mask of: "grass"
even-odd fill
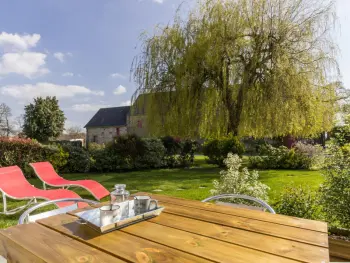
[[[71,180],[86,179],[92,179],[98,181],[112,192],[114,184],[119,183],[123,183],[127,185],[127,189],[132,193],[139,191],[143,191],[197,200],[201,200],[211,195],[209,191],[212,187],[212,181],[219,178],[219,172],[221,169],[212,165],[206,164],[205,160],[203,156],[196,156],[196,161],[195,166],[189,169],[167,169],[140,171],[136,171],[120,173],[108,173],[68,174],[62,175],[66,178]],[[275,202],[285,186],[294,184],[295,185],[301,184],[310,186],[312,188],[317,189],[323,180],[320,172],[316,171],[292,170],[268,170],[264,171],[260,171],[260,180],[271,188],[269,193],[271,205]],[[5,228],[17,223],[18,215],[8,216],[0,215],[0,228]],[[83,189],[76,188],[74,189],[81,197],[89,199],[94,199],[91,195]],[[8,207],[13,208],[26,203],[22,201],[10,201],[8,198]],[[33,178],[28,181],[35,186],[41,188],[42,184],[39,180]],[[1,202],[0,206],[1,212],[3,208]]]

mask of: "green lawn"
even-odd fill
[[[168,169],[139,171],[120,173],[116,173],[96,174],[92,173],[86,174],[65,174],[64,177],[71,180],[86,179],[92,179],[97,181],[104,185],[108,190],[112,190],[115,183],[125,183],[131,192],[143,191],[191,199],[200,200],[210,196],[209,190],[212,188],[212,180],[219,178],[220,168],[206,164],[202,156],[196,157],[196,166],[189,169]],[[260,180],[272,188],[269,193],[270,197],[270,203],[273,204],[283,188],[285,186],[293,184],[304,184],[316,189],[319,186],[323,179],[319,171],[287,170],[268,170],[266,171],[260,171]],[[0,228],[4,228],[17,223],[19,215],[9,216],[0,215]],[[84,198],[94,199],[87,191],[75,188],[76,192]],[[36,179],[29,179],[30,182],[40,188],[42,185],[40,181]],[[8,202],[9,207],[15,207],[26,202]],[[2,203],[0,208],[2,211]]]

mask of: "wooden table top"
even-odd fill
[[[10,262],[143,262],[271,262],[329,262],[327,223],[314,221],[240,208],[236,208],[208,203],[153,194],[146,194],[158,200],[160,205],[165,207],[163,213],[158,217],[105,234],[100,234],[85,225],[81,225],[76,222],[77,218],[72,213],[54,216],[29,224],[16,226],[0,231],[0,254]]]

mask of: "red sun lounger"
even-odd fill
[[[77,180],[75,181],[67,180],[59,176],[49,162],[40,162],[36,163],[30,163],[31,166],[34,170],[36,174],[44,184],[44,188],[45,190],[46,184],[53,187],[67,187],[67,189],[70,187],[82,187],[88,191],[98,200],[108,195],[109,195],[109,191],[105,188],[99,183],[95,181],[91,180]]]
[[[3,212],[0,214],[4,214],[8,215],[16,213],[21,210],[33,203],[36,203],[36,199],[54,200],[58,199],[67,198],[80,198],[80,196],[72,191],[63,189],[49,190],[45,190],[39,189],[31,185],[26,179],[23,174],[21,169],[17,166],[6,167],[0,168],[0,191],[2,192],[3,202]],[[30,200],[27,204],[9,211],[7,209],[7,203],[6,197],[17,200]],[[75,204],[72,202],[63,202],[56,205],[61,208]],[[80,208],[87,206],[87,203],[79,203],[78,206]]]

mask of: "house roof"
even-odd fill
[[[122,107],[118,107],[104,108],[99,109],[99,110],[85,126],[85,128],[91,127],[112,126],[126,126],[127,124],[127,116],[130,110],[130,106],[126,106]]]

